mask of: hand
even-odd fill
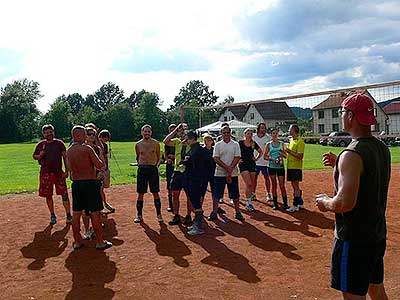
[[[336,163],[337,157],[336,155],[331,152],[323,154],[323,159],[322,161],[324,166],[329,166],[334,167]]]
[[[43,158],[45,156],[46,152],[43,150],[41,151],[40,151],[39,155]]]
[[[173,164],[172,159],[168,158],[167,160],[167,164],[172,164],[172,162]]]
[[[317,199],[316,201],[316,205],[321,212],[326,212],[328,211],[326,207],[325,208],[324,200],[322,199]]]
[[[226,169],[226,170],[229,176],[230,175],[232,174],[234,169],[232,168],[234,167],[228,166]]]
[[[243,159],[240,159],[239,162],[239,164],[242,164],[243,163]]]

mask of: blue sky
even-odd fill
[[[396,1],[355,1],[267,0],[231,1],[224,0],[184,1],[173,0],[169,1],[81,1],[73,0],[62,3],[48,0],[40,1],[4,0],[2,4],[2,17],[0,21],[0,86],[19,78],[26,77],[39,82],[44,96],[38,103],[41,110],[45,111],[56,97],[65,93],[79,92],[84,95],[92,92],[106,82],[111,81],[121,86],[128,96],[133,90],[147,89],[159,93],[165,109],[171,104],[174,97],[189,80],[201,79],[222,98],[231,94],[237,101],[269,98],[278,96],[400,79],[400,4]]]

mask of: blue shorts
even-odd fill
[[[269,174],[268,171],[268,167],[266,166],[258,166],[256,165],[255,169],[256,175],[257,177],[260,173],[260,171],[263,175],[267,175]]]
[[[237,176],[233,177],[232,176],[232,181],[229,185],[226,181],[226,177],[221,177],[215,176],[214,179],[214,185],[213,198],[216,199],[222,199],[224,195],[225,187],[226,185],[228,189],[228,194],[230,199],[238,199],[240,198],[239,189],[238,178]]]

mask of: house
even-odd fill
[[[398,101],[393,101],[383,107],[383,111],[387,114],[389,118],[388,123],[388,127],[386,131],[387,134],[400,134],[400,99],[396,100]]]
[[[257,125],[262,122],[264,122],[268,128],[278,127],[283,130],[287,130],[291,123],[297,123],[297,118],[286,102],[274,102],[270,101],[268,102],[250,104],[243,118],[243,122],[255,125]]]
[[[245,114],[247,110],[247,106],[243,105],[239,105],[235,106],[230,106],[226,107],[223,109],[219,118],[219,121],[224,122],[230,121],[233,120],[237,120],[242,121],[243,117]]]
[[[344,99],[350,95],[357,93],[355,92],[364,94],[368,96],[373,100],[374,104],[374,110],[375,116],[378,122],[377,124],[372,126],[372,131],[379,132],[383,130],[387,130],[388,117],[372,96],[366,89],[361,91],[353,91],[343,92],[332,94],[325,100],[313,108],[313,127],[314,133],[319,134],[325,134],[329,133],[333,131],[342,131],[341,117],[339,114],[339,110]]]

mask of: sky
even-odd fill
[[[97,90],[101,85],[110,81],[119,85],[128,97],[134,90],[145,89],[159,94],[165,109],[171,105],[180,88],[191,80],[202,80],[222,99],[231,94],[237,102],[298,94],[315,91],[396,80],[400,79],[400,5],[399,1],[339,0],[247,0],[201,0],[138,1],[134,0],[37,1],[1,0],[0,7],[2,14],[0,21],[0,87],[17,79],[26,78],[39,82],[43,96],[38,102],[39,109],[44,112],[59,95],[77,92],[85,96]]]

